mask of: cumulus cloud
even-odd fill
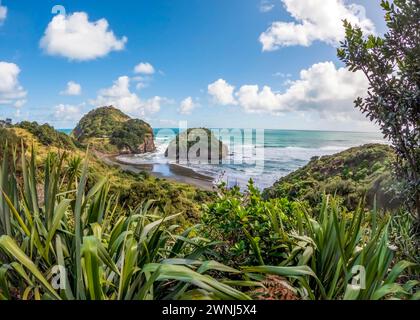
[[[364,75],[360,72],[353,73],[344,68],[336,68],[333,62],[321,62],[313,65],[309,68],[301,71],[299,80],[290,81],[287,89],[283,92],[276,92],[270,86],[265,86],[261,88],[257,85],[244,85],[237,90],[234,94],[237,100],[238,105],[243,108],[246,112],[253,113],[265,113],[278,114],[289,112],[313,111],[317,112],[324,118],[341,120],[348,119],[361,119],[360,112],[355,110],[353,102],[357,96],[365,96],[368,86],[368,82]]]
[[[18,108],[22,107],[26,103],[26,99],[27,93],[19,83],[19,75],[21,71],[17,65],[13,63],[4,62],[0,61],[0,105],[11,105]]]
[[[109,30],[109,25],[107,19],[102,19],[90,23],[88,15],[84,12],[77,12],[70,15],[58,15],[54,17],[48,26],[43,37],[40,42],[40,46],[50,55],[62,56],[71,60],[82,61],[87,61],[106,56],[112,51],[118,51],[123,50],[127,41],[126,36],[119,39],[114,35],[113,30]]]
[[[182,101],[180,105],[179,112],[180,114],[185,115],[190,115],[195,108],[196,108],[196,104],[193,99],[192,97],[188,97]]]
[[[223,79],[219,79],[213,83],[208,86],[208,92],[211,97],[212,97],[214,102],[221,105],[233,105],[237,104],[233,94],[235,89],[235,87],[229,84]]]
[[[61,92],[59,94],[71,96],[76,96],[81,95],[82,91],[82,89],[81,85],[73,81],[69,81],[65,90]]]
[[[60,104],[54,107],[54,119],[61,121],[70,121],[72,122],[80,120],[82,116],[82,110],[83,104],[81,105],[74,105]]]
[[[163,97],[157,96],[154,97],[143,101],[143,107],[144,109],[146,114],[151,114],[159,112],[161,109],[162,104],[167,103],[172,103],[170,100]]]
[[[297,22],[286,22],[278,21],[273,23],[265,32],[261,34],[259,39],[263,47],[263,51],[272,51],[283,47],[299,45],[304,46],[309,46],[315,41],[321,41],[332,45],[336,45],[345,37],[345,32],[342,21],[345,19],[351,23],[360,26],[364,33],[369,34],[375,33],[375,27],[372,21],[366,17],[365,10],[363,6],[351,3],[346,4],[344,0],[282,0],[285,8]]]
[[[8,13],[7,7],[1,5],[1,2],[0,5],[0,25],[6,20],[7,16],[7,11]]]
[[[266,112],[277,113],[288,110],[288,106],[282,103],[282,95],[278,93],[273,92],[271,88],[267,86],[265,86],[260,90],[258,85],[243,85],[236,94],[238,98],[239,104],[244,110],[251,113],[254,112]]]
[[[127,76],[122,76],[115,81],[112,87],[100,90],[98,96],[95,100],[90,101],[95,107],[112,105],[133,116],[139,117],[143,117],[147,114],[151,114],[159,112],[163,103],[171,103],[171,101],[163,97],[156,96],[147,100],[143,100],[136,94],[130,91],[130,78]]]
[[[136,74],[140,74],[151,75],[155,73],[155,68],[149,63],[142,62],[135,66],[134,71]]]

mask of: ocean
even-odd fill
[[[224,181],[230,186],[238,185],[244,189],[248,183],[249,179],[253,179],[254,183],[260,190],[271,186],[282,177],[306,165],[312,157],[335,154],[349,148],[370,143],[387,143],[379,133],[340,132],[322,131],[266,130],[253,130],[223,129],[229,131],[229,134],[236,133],[240,136],[239,143],[229,145],[229,154],[222,164],[192,163],[182,164],[198,173],[214,178],[216,183]],[[129,157],[125,156],[119,157],[125,162],[135,164],[154,164],[154,170],[164,176],[170,174],[166,165],[171,162],[163,155],[171,140],[179,133],[179,129],[154,129],[155,136],[156,152]],[[70,133],[71,130],[62,129],[61,132]],[[218,133],[218,129],[211,129]]]
[[[249,179],[253,179],[256,186],[261,189],[272,186],[277,180],[307,164],[312,157],[334,154],[349,148],[369,143],[386,143],[380,134],[376,133],[338,132],[304,131],[278,130],[248,131],[241,130],[238,135],[242,137],[239,143],[230,145],[229,156],[220,164],[195,163],[183,164],[198,173],[214,178],[216,182],[224,181],[230,186],[238,185],[244,189],[248,183]],[[168,172],[164,165],[170,162],[164,155],[169,143],[179,131],[178,129],[155,129],[155,141],[157,148],[157,152],[131,157],[120,157],[123,161],[135,164],[155,164],[162,169],[161,175]],[[232,129],[230,133],[239,133],[237,129]]]

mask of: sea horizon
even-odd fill
[[[376,134],[381,135],[380,131],[375,131],[343,130],[331,130],[309,129],[287,129],[265,128],[251,128],[229,127],[218,127],[220,128],[213,127],[199,126],[193,128],[206,128],[212,130],[254,130],[277,131],[292,131],[315,132],[324,132],[349,133],[372,134]],[[69,134],[75,129],[73,128],[55,128],[57,131]],[[166,129],[175,130],[179,130],[179,128],[173,127],[156,127],[152,130],[162,130]]]

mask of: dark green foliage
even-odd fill
[[[154,151],[155,149],[153,138],[153,131],[149,124],[139,119],[132,119],[116,108],[111,106],[100,108],[93,110],[83,117],[75,129],[73,130],[72,135],[81,143],[85,145],[89,144],[91,148],[97,151],[108,154],[129,153],[142,153]]]
[[[346,38],[338,52],[339,58],[348,66],[351,71],[362,71],[368,79],[370,86],[366,99],[358,98],[355,105],[372,121],[376,122],[385,136],[391,141],[397,153],[396,166],[398,177],[405,181],[402,190],[407,200],[412,203],[417,212],[420,220],[420,58],[420,2],[416,0],[395,0],[391,3],[387,1],[382,1],[382,6],[385,12],[385,19],[389,30],[382,38],[373,36],[364,37],[360,28],[352,26],[349,22],[345,22]]]
[[[111,106],[94,109],[90,112],[81,119],[77,126],[72,133],[77,140],[81,142],[89,138],[108,138],[115,131],[121,128],[124,122],[130,119],[130,118],[118,109]]]
[[[398,258],[414,262],[418,265],[420,265],[420,238],[416,234],[415,230],[416,226],[416,221],[414,217],[408,211],[404,210],[400,210],[392,215],[390,226],[390,239],[396,246],[398,248],[396,252]],[[417,278],[420,278],[419,272],[417,272]]]
[[[209,237],[226,243],[219,248],[220,257],[225,258],[224,262],[237,266],[244,265],[277,264],[286,259],[293,242],[287,232],[301,228],[303,215],[300,204],[290,201],[285,198],[264,201],[259,191],[254,186],[251,180],[247,192],[243,195],[237,187],[230,190],[221,186],[219,192],[219,199],[207,205],[203,217],[203,233]]]
[[[40,143],[46,146],[53,146],[58,148],[62,148],[68,150],[72,150],[76,148],[75,141],[69,136],[64,133],[56,131],[53,127],[48,124],[39,125],[37,122],[32,122],[24,121],[16,125],[16,127],[26,130],[32,134],[38,139]]]
[[[115,186],[115,191],[120,194],[120,202],[125,204],[130,207],[134,207],[146,199],[154,198],[156,206],[166,206],[168,211],[172,213],[183,213],[178,219],[185,225],[192,225],[199,221],[201,209],[201,204],[211,201],[214,197],[213,192],[203,191],[189,186],[150,177],[139,175],[135,182],[131,183],[129,187],[123,188]],[[133,180],[134,176],[130,178]]]
[[[391,176],[391,164],[395,156],[393,149],[385,145],[373,144],[360,147],[352,148],[335,155],[315,158],[306,166],[281,179],[272,186],[264,191],[265,198],[279,198],[286,197],[293,200],[306,200],[313,206],[320,203],[324,193],[338,195],[349,209],[354,209],[358,206],[360,201],[364,198],[367,205],[373,205],[375,198],[378,207],[391,209],[399,206],[401,202],[393,188],[395,182]]]
[[[228,150],[227,146],[223,144],[223,142],[217,139],[217,138],[212,131],[206,128],[191,128],[179,134],[176,137],[170,144],[165,152],[165,157],[173,158],[177,160],[181,159],[190,160],[190,149],[193,147],[197,149],[197,153],[194,157],[202,158],[201,152],[207,148],[208,159],[202,159],[205,160],[221,160],[226,157]]]
[[[419,285],[419,281],[413,280],[402,283],[404,277],[398,278],[405,272],[413,276],[418,265],[408,261],[400,261],[400,257],[394,258],[394,250],[398,248],[391,249],[390,243],[402,243],[389,238],[389,216],[382,216],[374,209],[368,212],[361,207],[349,212],[335,197],[323,196],[318,206],[312,207],[282,199],[263,200],[251,183],[245,195],[241,195],[238,189],[229,190],[220,189],[220,199],[209,205],[203,218],[203,234],[210,238],[221,242],[217,252],[224,262],[233,266],[255,265],[241,268],[246,272],[259,273],[288,277],[303,299],[360,299],[364,300],[389,298],[416,299],[420,298],[416,291]],[[404,244],[414,244],[405,240]]]
[[[149,124],[141,120],[137,119],[130,119],[122,124],[121,128],[117,129],[111,133],[110,140],[111,144],[116,145],[120,150],[125,149],[129,149],[132,153],[136,153],[141,145],[145,142],[146,137],[152,137],[153,131]]]

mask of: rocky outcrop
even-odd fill
[[[72,135],[83,145],[88,145],[96,151],[107,154],[141,154],[155,151],[154,137],[153,130],[149,124],[142,120],[138,119],[133,119],[116,108],[111,106],[96,109],[90,112],[82,118],[77,126],[73,131]]]
[[[139,152],[137,153],[144,153],[153,152],[156,150],[156,146],[155,146],[153,134],[151,135],[147,135],[144,140],[144,143],[141,144],[138,149]]]
[[[165,157],[175,160],[198,161],[207,161],[211,162],[218,161],[222,161],[228,154],[228,147],[221,142],[214,134],[211,130],[204,128],[192,128],[177,135],[175,139],[171,141],[165,153]]]
[[[153,152],[157,149],[156,148],[153,135],[148,135],[144,138],[144,142],[137,146],[133,148],[126,146],[121,149],[119,153],[122,154],[126,155],[133,154],[141,154]]]

